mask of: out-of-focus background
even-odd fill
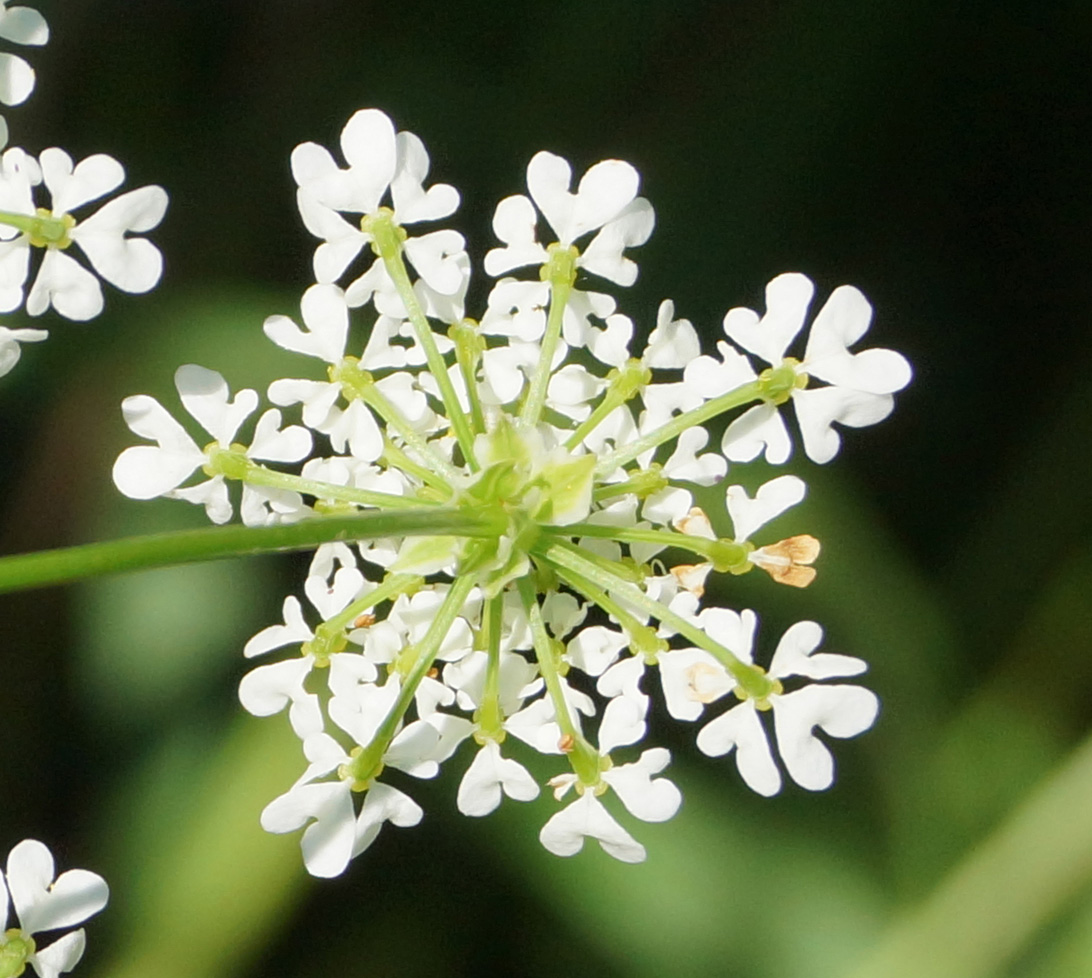
[[[1086,740],[1092,718],[1092,556],[1089,551],[1092,156],[1092,8],[1081,2],[833,0],[450,4],[353,0],[33,0],[53,28],[49,47],[23,52],[38,70],[38,88],[26,106],[6,112],[15,145],[120,157],[134,186],[159,182],[172,196],[167,221],[153,236],[167,257],[163,282],[149,298],[107,291],[107,313],[87,326],[48,317],[52,335],[0,383],[0,553],[203,524],[191,506],[123,500],[108,476],[116,452],[133,441],[117,410],[123,395],[144,391],[170,400],[174,367],[192,361],[224,372],[233,387],[261,386],[297,365],[261,335],[265,315],[297,312],[314,244],[296,215],[288,155],[304,139],[331,145],[353,110],[376,105],[427,142],[436,178],[462,190],[459,226],[480,260],[496,200],[522,189],[526,160],[545,147],[584,167],[609,156],[635,163],[658,222],[622,308],[648,330],[665,296],[713,342],[728,307],[761,307],[766,280],[787,269],[807,272],[825,293],[842,282],[860,286],[878,310],[868,343],[903,350],[917,373],[888,423],[850,435],[833,466],[796,465],[812,490],[790,531],[811,530],[824,542],[818,582],[805,593],[732,578],[714,600],[762,609],[766,653],[784,625],[813,616],[827,627],[826,649],[865,657],[884,709],[873,732],[835,747],[840,773],[834,789],[816,796],[793,786],[767,801],[743,787],[731,761],[698,755],[693,728],[656,717],[653,738],[671,747],[685,807],[666,825],[627,823],[651,853],[643,866],[617,865],[592,845],[568,861],[546,854],[535,838],[555,803],[512,804],[481,822],[454,812],[462,755],[434,782],[411,786],[427,817],[416,830],[391,829],[337,881],[316,883],[303,872],[296,838],[262,834],[257,813],[303,769],[286,721],[246,717],[234,700],[245,638],[275,620],[305,561],[268,558],[152,572],[5,598],[0,605],[0,853],[28,834],[51,844],[61,865],[99,870],[114,889],[108,911],[92,924],[82,975],[115,978],[319,975],[820,978],[911,976],[1075,978],[1092,974],[1092,772]]]

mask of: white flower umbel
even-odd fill
[[[157,446],[135,446],[123,452],[114,465],[113,478],[121,492],[137,500],[169,495],[204,505],[212,522],[227,523],[233,512],[224,476],[251,470],[254,459],[282,462],[298,462],[310,452],[312,441],[310,431],[294,425],[281,430],[281,412],[270,408],[259,418],[250,447],[233,443],[242,422],[257,408],[258,396],[252,389],[241,390],[233,400],[222,375],[195,365],[184,365],[177,370],[174,381],[184,408],[215,440],[202,450],[186,431],[153,397],[139,394],[125,399],[122,408],[126,423],[134,433],[156,442]],[[245,485],[241,509],[247,524],[267,522],[275,513],[278,505],[291,511],[294,502],[281,490]],[[178,488],[199,468],[212,478],[193,486]]]
[[[752,432],[781,425],[776,405],[794,400],[809,454],[826,459],[835,423],[856,424],[890,410],[891,393],[909,380],[905,360],[890,351],[847,352],[867,327],[867,306],[854,289],[838,289],[816,320],[802,362],[784,356],[804,320],[811,285],[799,274],[775,279],[767,318],[733,312],[715,357],[702,357],[697,330],[664,301],[645,345],[633,347],[640,330],[608,294],[576,289],[579,275],[627,286],[637,274],[630,250],[651,232],[652,216],[633,166],[613,159],[590,166],[574,192],[568,163],[544,152],[527,168],[528,195],[503,200],[493,222],[503,244],[485,259],[491,275],[537,265],[536,281],[499,280],[480,323],[463,315],[470,258],[434,253],[402,225],[449,215],[459,198],[447,185],[425,186],[428,154],[379,111],[354,114],[341,137],[347,168],[314,143],[292,154],[301,213],[320,238],[314,283],[301,300],[302,326],[282,315],[266,319],[265,333],[312,370],[273,381],[270,400],[302,415],[302,432],[268,411],[250,449],[233,441],[244,419],[257,409],[257,395],[245,390],[232,401],[220,375],[189,366],[180,376],[183,404],[215,440],[204,450],[150,397],[130,398],[123,407],[130,428],[157,444],[126,449],[114,469],[119,488],[138,499],[166,494],[206,502],[214,521],[231,515],[224,480],[242,481],[245,522],[290,521],[292,538],[340,539],[319,549],[303,588],[318,623],[294,595],[285,602],[283,618],[247,643],[247,657],[287,651],[245,677],[239,695],[249,710],[263,716],[286,710],[308,760],[302,778],[265,809],[261,823],[272,832],[303,830],[304,862],[315,875],[337,875],[386,822],[413,824],[422,811],[395,787],[399,773],[430,778],[459,750],[467,757],[454,803],[465,815],[485,816],[506,797],[528,801],[540,792],[524,759],[530,750],[558,765],[548,783],[569,803],[546,821],[541,840],[553,853],[572,855],[591,837],[622,861],[644,859],[644,849],[608,811],[610,791],[635,818],[657,822],[675,814],[681,794],[662,774],[670,755],[646,744],[649,698],[660,686],[669,714],[688,721],[729,691],[742,702],[703,729],[698,742],[707,753],[733,750],[749,784],[768,794],[781,779],[758,714],[771,709],[780,753],[790,776],[810,789],[829,785],[834,765],[815,729],[840,738],[866,729],[876,716],[876,696],[861,687],[803,680],[855,675],[865,664],[845,656],[813,655],[819,627],[808,622],[789,629],[768,672],[752,661],[753,613],[700,605],[706,576],[715,569],[726,593],[734,576],[761,567],[779,582],[804,587],[813,577],[819,542],[803,534],[775,543],[751,542],[761,527],[802,499],[805,485],[797,475],[772,479],[751,495],[735,484],[725,490],[732,529],[694,507],[693,487],[720,484],[729,469],[724,452],[706,451],[711,420],[725,418],[733,462]],[[366,244],[376,260],[346,291],[336,283]],[[13,156],[11,182],[33,183],[33,170]],[[772,364],[759,375],[731,338]],[[302,463],[298,473],[257,465],[256,458]],[[210,481],[183,485],[200,468]],[[318,454],[304,461],[313,431]],[[632,746],[635,760],[611,756]]]
[[[0,978],[15,978],[23,973],[28,962],[41,978],[54,978],[73,969],[83,954],[86,938],[82,928],[60,936],[41,949],[33,935],[74,926],[97,913],[106,905],[110,893],[102,876],[86,870],[69,870],[56,877],[52,853],[42,842],[28,839],[15,846],[8,856],[5,873],[0,873]],[[9,928],[9,904],[14,906],[17,926]]]
[[[822,628],[814,622],[804,621],[791,626],[781,638],[767,673],[757,670],[755,681],[746,689],[714,657],[695,649],[689,661],[676,669],[671,680],[675,714],[691,720],[700,714],[703,706],[731,693],[743,701],[704,726],[696,738],[699,749],[713,757],[735,751],[737,768],[746,783],[755,791],[768,797],[780,791],[781,781],[759,713],[771,711],[779,753],[792,780],[810,790],[822,790],[832,785],[834,774],[833,758],[827,746],[814,735],[817,728],[836,738],[853,737],[872,726],[880,704],[874,693],[860,686],[840,684],[809,684],[785,693],[784,681],[796,678],[818,680],[858,675],[868,668],[859,658],[827,653],[813,654],[823,639]],[[724,609],[705,609],[696,619],[705,632],[733,650],[738,659],[750,664],[757,620],[752,610],[738,614]]]
[[[349,167],[341,170],[328,150],[314,143],[302,143],[292,153],[292,172],[299,188],[297,199],[303,222],[314,235],[323,239],[314,256],[314,272],[319,282],[336,282],[365,246],[374,240],[372,224],[378,216],[400,230],[406,224],[437,220],[451,215],[457,209],[460,197],[453,187],[440,183],[425,190],[423,185],[429,169],[428,155],[421,140],[410,132],[396,133],[390,118],[377,109],[357,111],[342,130],[340,144]],[[463,237],[455,231],[441,230],[413,238],[404,237],[407,257],[429,287],[442,295],[452,295],[464,286],[468,266],[459,260],[466,247]],[[378,301],[390,315],[404,315],[395,285],[381,261],[371,265],[346,288],[352,305],[362,304],[379,292]],[[362,215],[359,225],[346,221],[338,212]],[[382,203],[389,192],[394,208],[384,208]]]
[[[861,292],[850,285],[836,288],[812,323],[802,361],[785,356],[804,324],[814,292],[814,285],[804,274],[787,273],[774,278],[766,287],[767,312],[761,317],[751,309],[737,308],[726,313],[723,325],[727,337],[766,362],[777,377],[763,404],[754,406],[730,424],[723,437],[724,453],[732,461],[749,461],[764,452],[767,460],[776,465],[788,460],[792,442],[777,406],[790,398],[794,404],[806,454],[815,462],[828,463],[836,454],[842,441],[833,423],[859,428],[881,422],[893,410],[893,394],[909,384],[912,370],[903,356],[888,349],[871,349],[855,354],[848,351],[869,329],[873,309]],[[707,382],[705,363],[696,363],[687,377],[698,383]],[[811,377],[827,382],[825,386],[811,386]]]
[[[61,315],[74,320],[90,320],[103,310],[103,294],[98,278],[67,253],[72,244],[78,245],[99,277],[129,293],[145,293],[158,284],[162,271],[162,255],[148,239],[128,236],[153,230],[162,220],[167,206],[167,193],[158,186],[141,187],[112,199],[88,217],[77,218],[71,213],[113,191],[125,180],[124,168],[114,158],[100,153],[74,164],[69,154],[58,148],[44,150],[36,164],[17,148],[6,151],[0,171],[0,200],[0,281],[0,311],[10,311],[22,303],[22,290],[29,272],[31,247],[44,249],[44,256],[25,304],[29,315],[39,315],[52,305]],[[51,208],[37,207],[32,190],[43,182],[51,197]]]
[[[49,28],[44,18],[36,9],[12,4],[12,0],[0,0],[0,39],[22,45],[39,46],[46,44],[49,38]],[[34,88],[35,76],[33,68],[21,57],[8,52],[0,52],[0,102],[9,106],[19,105],[27,99]],[[7,143],[8,131],[6,121],[0,116],[0,148]]]

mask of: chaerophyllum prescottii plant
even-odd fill
[[[146,443],[124,450],[112,472],[118,488],[132,498],[174,497],[203,505],[214,524],[239,516],[247,526],[298,526],[360,516],[314,552],[302,593],[285,598],[282,621],[258,632],[243,651],[258,662],[239,685],[242,705],[258,717],[284,712],[302,744],[302,774],[260,814],[267,831],[302,832],[304,865],[315,876],[336,877],[387,823],[410,827],[423,817],[402,776],[433,778],[446,762],[460,771],[455,804],[464,815],[485,816],[507,797],[526,802],[541,791],[513,742],[557,759],[548,786],[561,804],[539,833],[547,850],[571,856],[589,836],[619,860],[637,862],[646,851],[615,818],[620,806],[639,821],[663,821],[676,814],[682,795],[665,775],[670,753],[646,742],[651,697],[661,695],[673,718],[698,722],[698,749],[713,756],[733,754],[740,776],[753,791],[772,796],[786,775],[806,789],[825,789],[833,780],[833,758],[820,734],[845,739],[870,728],[877,714],[877,696],[849,680],[867,668],[860,658],[820,651],[823,629],[808,620],[759,640],[756,612],[702,605],[708,575],[764,571],[776,582],[802,588],[814,578],[820,542],[807,534],[772,540],[762,528],[805,496],[801,478],[783,474],[750,494],[734,483],[723,488],[731,526],[715,526],[686,488],[730,482],[729,467],[759,457],[782,464],[792,452],[791,413],[806,455],[824,464],[840,449],[839,426],[858,427],[884,419],[911,375],[904,357],[885,349],[851,352],[871,324],[871,306],[855,287],[838,287],[813,314],[814,286],[800,273],[781,274],[767,285],[765,311],[730,310],[715,355],[702,354],[696,330],[665,301],[646,344],[634,346],[635,327],[606,289],[633,284],[638,272],[630,252],[649,238],[655,219],[631,164],[611,159],[590,167],[574,189],[568,162],[542,151],[527,165],[527,192],[501,200],[492,223],[500,244],[485,255],[485,272],[496,279],[483,312],[472,319],[463,306],[472,269],[460,233],[434,225],[454,214],[460,195],[448,184],[425,185],[430,163],[422,142],[373,108],[355,113],[340,134],[343,162],[314,142],[298,146],[290,158],[303,223],[319,241],[298,320],[277,314],[263,324],[268,340],[303,357],[298,376],[273,381],[263,413],[255,390],[232,391],[219,373],[186,364],[174,376],[186,424],[149,395],[123,401],[124,420]],[[719,446],[710,445],[706,422],[727,419]]]
[[[302,746],[301,775],[260,814],[267,831],[302,832],[303,863],[315,876],[334,877],[375,840],[384,823],[410,827],[423,817],[406,778],[433,778],[446,762],[460,772],[454,803],[467,816],[485,816],[507,798],[531,801],[543,787],[521,762],[531,751],[547,756],[556,808],[539,833],[548,851],[571,856],[591,837],[620,861],[639,862],[646,852],[617,818],[664,822],[678,811],[682,794],[666,775],[670,752],[646,742],[653,696],[677,719],[697,723],[696,746],[710,756],[732,755],[743,782],[763,796],[779,792],[785,775],[807,790],[828,788],[835,772],[826,738],[854,737],[874,724],[879,700],[853,680],[867,668],[859,658],[822,651],[822,627],[802,620],[777,636],[759,634],[757,613],[704,602],[709,577],[763,571],[776,583],[803,588],[815,578],[820,542],[806,532],[778,540],[764,527],[805,498],[804,481],[784,474],[748,493],[729,473],[750,460],[785,463],[797,437],[810,460],[827,463],[839,452],[841,430],[885,419],[911,374],[905,358],[885,348],[853,352],[871,323],[872,307],[857,289],[843,285],[817,304],[810,279],[790,272],[768,283],[764,310],[730,309],[714,353],[702,353],[697,331],[665,300],[645,343],[611,291],[636,281],[633,251],[650,237],[655,217],[630,163],[608,159],[589,168],[575,186],[568,162],[542,151],[527,165],[526,192],[502,199],[492,221],[499,244],[485,255],[484,274],[495,279],[483,310],[466,315],[471,264],[460,232],[438,227],[460,204],[454,187],[427,183],[429,159],[422,142],[373,108],[354,114],[341,133],[341,160],[314,142],[298,146],[290,158],[302,223],[319,242],[298,318],[274,314],[263,325],[268,340],[302,357],[298,374],[271,383],[263,411],[257,391],[232,391],[219,373],[187,364],[174,374],[183,420],[147,394],[124,399],[123,420],[143,442],[123,451],[112,469],[116,486],[131,499],[171,497],[202,505],[213,524],[243,525],[0,560],[0,589],[128,568],[275,549],[314,549],[301,593],[284,598],[283,621],[260,630],[242,650],[255,664],[238,689],[243,707],[258,717],[285,712]],[[168,198],[160,187],[142,187],[91,207],[122,185],[122,165],[101,153],[77,162],[57,147],[35,156],[13,146],[0,155],[0,310],[90,319],[103,309],[102,279],[131,294],[149,291],[160,279],[163,258],[144,236],[162,219]],[[28,962],[44,977],[69,970],[82,952],[82,931],[37,950],[36,931],[78,923],[106,903],[105,884],[93,874],[53,876],[52,858],[39,842],[23,842],[11,853],[5,882],[20,921],[0,942],[0,978],[21,974]],[[0,38],[31,44],[47,39],[40,16],[0,0]],[[14,105],[28,94],[34,75],[23,60],[7,55],[0,100]],[[45,330],[0,328],[0,375],[16,365],[22,343],[45,339]],[[712,518],[694,503],[692,486],[720,487],[729,519]],[[706,424],[716,421],[724,435],[713,445]],[[51,894],[80,890],[69,904]]]

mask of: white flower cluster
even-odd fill
[[[28,839],[16,845],[9,854],[5,873],[0,873],[0,978],[13,978],[22,974],[28,962],[41,978],[54,978],[71,970],[81,959],[86,943],[83,928],[67,933],[39,950],[34,935],[76,925],[98,912],[106,905],[109,894],[106,882],[97,874],[84,870],[69,870],[56,877],[53,857],[48,848],[39,841]],[[9,929],[9,904],[14,905],[18,926]]]
[[[733,753],[743,781],[766,796],[782,786],[772,741],[791,780],[814,791],[833,783],[833,759],[818,730],[833,738],[853,737],[874,723],[879,700],[864,687],[832,681],[864,672],[861,659],[818,652],[823,630],[812,621],[788,628],[765,667],[754,661],[755,612],[701,606],[709,575],[764,569],[774,581],[802,588],[812,580],[820,543],[808,535],[751,542],[804,496],[804,482],[789,474],[769,481],[752,496],[734,483],[722,491],[733,529],[721,533],[694,501],[692,487],[716,485],[741,460],[786,461],[793,444],[780,406],[792,401],[807,456],[827,463],[839,450],[838,426],[860,427],[883,419],[910,378],[909,364],[892,350],[850,351],[870,325],[871,307],[854,287],[837,288],[813,320],[801,353],[790,353],[807,320],[814,288],[803,274],[780,275],[768,285],[766,313],[731,309],[715,356],[702,355],[697,331],[665,301],[646,343],[634,348],[635,325],[601,287],[632,284],[638,271],[627,251],[648,239],[655,220],[632,165],[612,159],[589,168],[573,191],[569,163],[542,151],[527,166],[528,193],[501,200],[493,221],[501,246],[486,254],[485,268],[496,280],[479,321],[464,314],[470,267],[461,234],[447,229],[411,234],[409,226],[450,216],[460,199],[447,184],[426,185],[429,161],[421,141],[376,110],[362,110],[341,132],[344,167],[326,149],[308,142],[291,154],[300,214],[320,243],[314,255],[315,283],[301,297],[301,321],[273,315],[264,326],[273,343],[318,362],[310,376],[277,379],[247,445],[238,434],[260,400],[253,390],[232,395],[221,375],[189,364],[175,374],[181,404],[212,440],[192,437],[154,398],[139,394],[122,403],[126,423],[149,443],[124,450],[114,468],[115,483],[130,498],[172,496],[203,505],[214,523],[232,518],[230,481],[242,482],[240,517],[249,526],[297,524],[355,516],[361,529],[317,548],[303,588],[309,607],[289,595],[281,623],[262,630],[245,645],[248,659],[287,649],[289,656],[257,666],[241,681],[240,701],[255,716],[287,712],[307,763],[298,781],[264,810],[260,822],[272,833],[301,830],[305,865],[315,876],[335,876],[373,841],[384,823],[411,826],[423,817],[403,778],[431,778],[449,761],[463,769],[455,803],[464,815],[485,816],[507,797],[525,802],[540,794],[535,753],[563,764],[546,782],[566,805],[549,817],[539,838],[554,854],[573,855],[589,837],[622,861],[640,861],[646,851],[614,817],[610,794],[639,821],[664,821],[678,810],[681,794],[662,774],[671,759],[666,748],[644,745],[656,684],[672,717],[692,722],[725,696],[735,702],[699,728],[697,746],[711,756]],[[708,446],[707,420],[734,412],[718,450]],[[297,411],[301,424],[283,424],[284,408]],[[301,463],[297,473],[262,463]]]
[[[29,316],[38,316],[52,307],[65,318],[86,321],[101,313],[104,303],[99,277],[128,293],[145,293],[156,285],[162,274],[162,256],[157,248],[145,238],[130,236],[153,230],[163,218],[167,204],[167,193],[159,186],[147,186],[121,194],[88,215],[73,214],[118,189],[126,177],[121,163],[106,154],[95,154],[75,163],[62,148],[45,149],[37,158],[18,147],[10,147],[0,157],[0,313],[10,313],[24,307]],[[48,41],[48,26],[38,11],[0,0],[0,38],[23,44],[42,45]],[[36,79],[32,68],[20,57],[0,51],[0,102],[14,106],[28,98]],[[42,341],[48,337],[47,330],[0,328],[0,377],[9,372],[20,359],[21,343]],[[44,252],[28,293],[32,250],[36,249]],[[92,268],[91,272],[67,251],[75,243]],[[0,118],[0,148],[8,142],[7,124]]]

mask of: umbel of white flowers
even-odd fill
[[[633,284],[638,270],[628,252],[649,237],[655,220],[632,165],[609,159],[589,168],[573,191],[569,163],[543,151],[527,167],[527,193],[501,200],[492,223],[501,245],[486,254],[485,271],[497,278],[480,319],[465,315],[470,263],[458,231],[419,229],[454,213],[460,196],[447,184],[425,185],[430,161],[420,140],[375,109],[356,112],[340,134],[343,163],[322,146],[306,142],[291,154],[300,214],[315,238],[314,282],[301,299],[301,320],[272,315],[263,328],[272,342],[305,358],[311,369],[274,381],[249,439],[240,434],[260,403],[252,389],[232,394],[221,375],[194,365],[180,367],[175,379],[182,406],[196,424],[183,426],[152,396],[130,396],[122,404],[125,421],[147,443],[124,450],[113,468],[118,489],[137,500],[164,495],[203,505],[214,523],[232,519],[234,482],[244,523],[258,525],[370,512],[368,534],[317,548],[303,586],[308,608],[293,594],[284,600],[284,621],[259,631],[245,646],[246,657],[288,656],[256,667],[240,683],[241,703],[258,717],[286,711],[306,759],[303,773],[260,817],[269,832],[302,831],[303,857],[311,874],[333,877],[373,841],[383,824],[413,825],[423,813],[405,790],[408,778],[432,778],[448,760],[462,769],[456,804],[468,816],[486,815],[507,797],[525,802],[539,795],[539,782],[525,764],[536,752],[558,767],[547,782],[561,806],[539,836],[549,851],[570,856],[590,837],[621,861],[641,861],[646,851],[614,817],[614,799],[637,820],[666,821],[680,806],[679,790],[663,775],[670,753],[645,743],[656,685],[671,716],[686,721],[703,719],[696,745],[709,756],[731,754],[746,785],[767,796],[781,789],[782,771],[803,788],[821,790],[833,782],[833,757],[818,732],[841,739],[867,730],[878,714],[875,694],[845,680],[867,669],[859,658],[819,651],[823,629],[809,620],[789,627],[770,653],[755,651],[756,612],[702,605],[709,576],[764,571],[776,582],[802,588],[813,580],[820,543],[807,533],[780,539],[765,528],[805,497],[805,483],[795,475],[778,476],[750,493],[735,483],[721,489],[729,520],[708,515],[694,503],[693,487],[724,483],[730,466],[756,458],[783,464],[793,448],[785,407],[791,402],[806,455],[824,464],[840,449],[840,428],[870,425],[886,417],[911,371],[902,355],[883,349],[850,352],[871,324],[871,307],[857,288],[838,287],[808,323],[815,287],[800,273],[781,274],[767,285],[765,311],[730,310],[715,355],[702,354],[696,330],[664,301],[646,343],[634,345],[635,327],[606,289]],[[729,420],[719,447],[710,447],[705,423],[724,414]]]

